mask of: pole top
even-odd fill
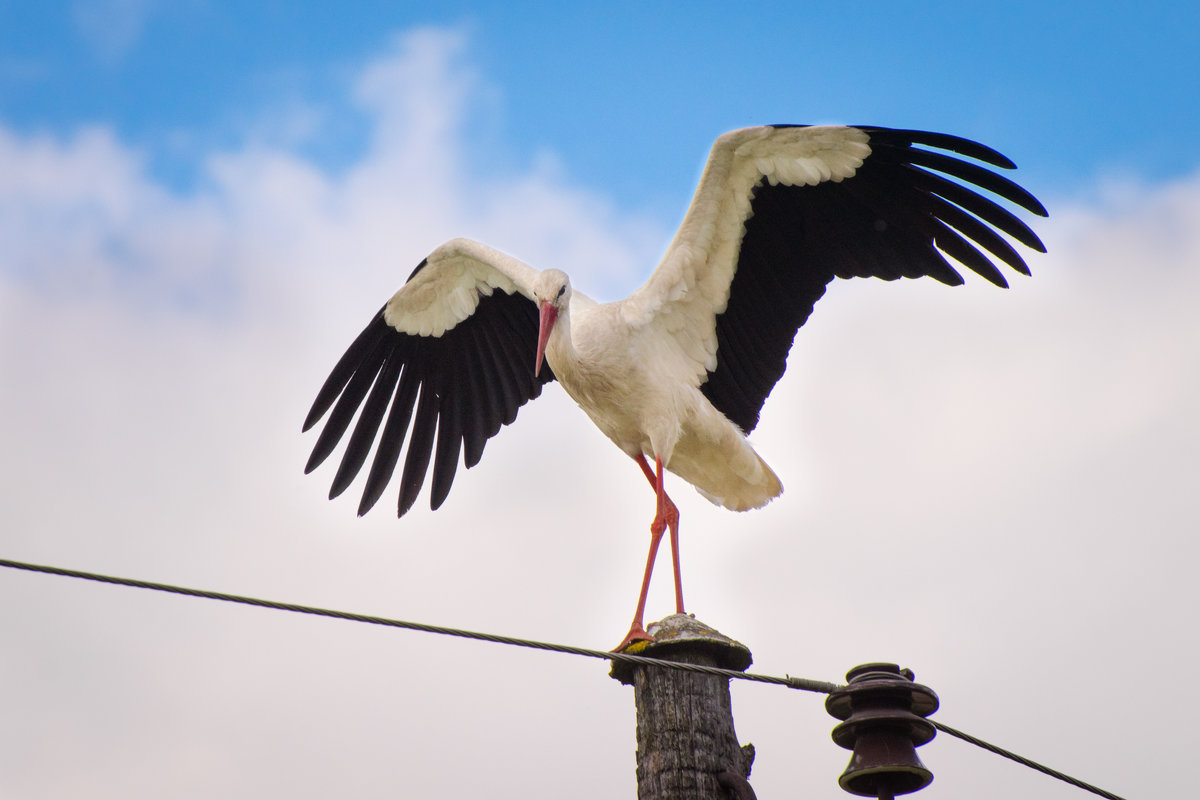
[[[746,646],[687,614],[675,614],[647,625],[647,633],[653,637],[653,642],[636,643],[623,651],[629,654],[742,671],[746,670],[752,663],[751,651]],[[635,665],[614,660],[610,672],[611,676],[626,685],[632,685]]]

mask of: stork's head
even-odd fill
[[[535,376],[540,372],[549,338],[561,312],[568,308],[571,296],[571,287],[567,274],[555,269],[550,269],[539,274],[533,285],[533,292],[539,311],[540,322],[535,367]]]

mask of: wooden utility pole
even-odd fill
[[[610,675],[622,683],[633,686],[637,716],[637,775],[639,800],[744,800],[754,796],[747,782],[754,754],[753,745],[739,746],[734,729],[728,677],[614,661]],[[648,627],[654,641],[635,653],[649,657],[743,671],[751,665],[750,649],[690,617],[678,613]]]

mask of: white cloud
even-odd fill
[[[100,127],[59,139],[0,132],[0,332],[3,556],[595,646],[615,645],[630,614],[653,500],[638,472],[553,387],[500,436],[436,515],[421,504],[399,524],[382,508],[357,521],[354,498],[323,499],[332,470],[299,474],[313,438],[298,432],[308,401],[349,339],[430,247],[454,234],[480,237],[539,265],[568,267],[583,290],[627,290],[670,233],[659,223],[633,219],[544,162],[511,174],[474,175],[462,130],[487,82],[468,63],[462,34],[428,29],[408,34],[361,73],[354,94],[375,123],[363,160],[335,174],[288,150],[261,144],[210,155],[204,188],[183,196],[157,185],[137,152]],[[1200,289],[1200,180],[1120,192],[1105,207],[1058,207],[1044,229],[1051,253],[1011,289],[864,282],[834,286],[801,336],[755,438],[789,490],[763,512],[732,516],[676,485],[684,520],[685,582],[693,610],[755,648],[761,671],[833,679],[853,664],[882,657],[904,661],[943,696],[942,720],[1129,794],[1154,794],[1161,760],[1183,760],[1185,714],[1152,722],[1168,735],[1141,742],[1116,734],[1151,722],[1143,704],[1117,690],[1194,659],[1195,547],[1200,343],[1189,305]],[[20,688],[0,737],[0,794],[7,796],[384,796],[427,793],[552,796],[587,773],[595,797],[633,792],[632,698],[598,664],[21,574],[0,574],[0,616],[10,639],[0,681]],[[831,794],[847,756],[827,742],[831,722],[813,699],[737,686],[738,732],[760,748],[754,783],[759,794]],[[1050,782],[941,740],[921,754],[939,777],[923,797],[1060,797]],[[668,580],[653,591],[651,615],[669,609]],[[1196,692],[1176,687],[1179,705],[1196,710]]]

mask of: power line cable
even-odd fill
[[[1054,778],[1090,792],[1108,800],[1125,800],[1117,795],[1004,749],[931,719],[929,721],[940,731],[1000,756],[1009,759],[1043,774]]]
[[[612,652],[413,622],[211,591],[22,562],[0,559],[0,566],[22,570],[220,601],[424,632],[635,664],[648,665],[751,681],[782,685],[799,690],[827,694],[839,688],[838,684],[801,678],[768,676],[715,667],[677,662],[632,654]]]
[[[842,688],[839,684],[790,676],[778,677],[623,653],[612,652],[433,625],[212,591],[4,559],[0,559],[0,567],[73,578],[116,585],[271,609],[411,630],[607,660],[715,675],[734,679],[780,685],[797,690],[827,694]],[[940,731],[1047,775],[1109,800],[1125,800],[1119,796],[933,720],[928,720]]]

